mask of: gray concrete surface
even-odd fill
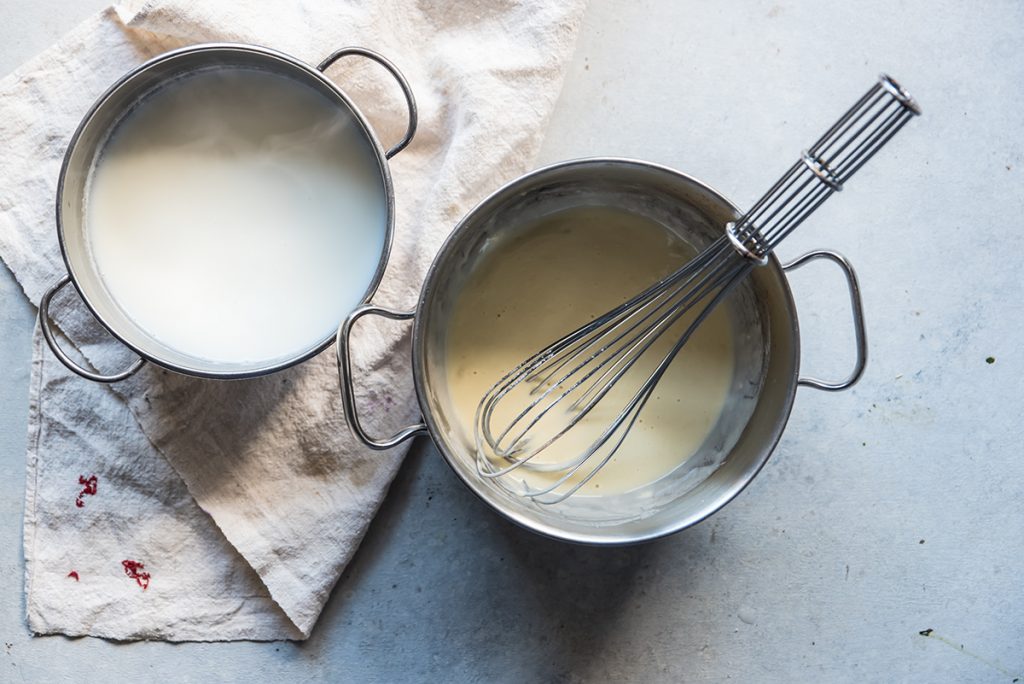
[[[531,536],[498,519],[465,491],[426,442],[414,449],[309,643],[168,644],[29,637],[23,618],[21,531],[29,344],[33,313],[6,269],[0,269],[0,517],[0,681],[516,681],[806,681],[1013,682],[1024,675],[1024,506],[1020,387],[1024,289],[1016,262],[1021,208],[1024,59],[1016,50],[1024,9],[1018,2],[715,3],[593,0],[541,161],[613,153],[664,162],[709,181],[741,204],[751,201],[881,70],[889,70],[916,93],[926,113],[782,250],[785,257],[817,245],[839,248],[858,266],[864,287],[872,358],[867,375],[852,392],[836,396],[801,390],[784,442],[754,484],[720,514],[693,529],[657,543],[612,551],[567,546]],[[840,277],[822,265],[794,274],[808,373],[839,377],[851,362],[852,345]],[[0,30],[0,73],[9,71],[104,3],[93,0],[5,3]]]

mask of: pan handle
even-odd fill
[[[402,140],[388,150],[385,155],[386,159],[390,159],[399,152],[409,145],[417,129],[418,117],[416,102],[409,84],[403,75],[393,63],[382,55],[369,49],[360,47],[345,47],[337,50],[324,59],[317,67],[318,71],[323,72],[336,61],[345,56],[354,55],[362,56],[378,63],[390,72],[401,88],[407,103],[409,115],[409,123],[405,134]]]
[[[825,391],[841,391],[849,388],[858,382],[864,372],[868,356],[863,307],[859,284],[855,271],[847,259],[837,252],[826,250],[817,250],[803,255],[783,266],[784,272],[794,270],[814,260],[825,259],[833,262],[843,271],[848,287],[853,320],[856,348],[856,359],[854,369],[847,378],[839,382],[831,383],[812,377],[800,377],[797,384]]]
[[[353,435],[371,449],[384,450],[394,447],[419,434],[425,434],[429,430],[423,421],[403,428],[389,438],[376,439],[368,435],[360,423],[355,403],[353,378],[350,349],[350,338],[353,325],[362,317],[369,314],[379,315],[392,320],[409,320],[415,316],[415,311],[404,312],[373,305],[365,305],[353,311],[344,321],[338,331],[336,348],[339,378],[341,388],[342,402],[347,422]]]
[[[48,289],[41,299],[39,307],[39,317],[41,330],[44,338],[57,359],[70,370],[82,377],[95,382],[104,383],[112,383],[124,380],[138,372],[145,363],[145,359],[140,358],[131,365],[127,370],[111,375],[104,375],[84,368],[71,359],[58,345],[49,314],[49,306],[54,295],[70,282],[70,277],[66,275],[54,285]]]

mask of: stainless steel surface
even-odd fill
[[[41,299],[38,314],[41,331],[45,340],[56,357],[68,368],[82,377],[100,383],[111,383],[120,381],[132,376],[141,369],[146,362],[143,358],[138,359],[127,369],[121,372],[113,374],[103,374],[89,370],[81,366],[68,356],[58,344],[49,313],[50,304],[54,295],[60,290],[71,282],[70,276],[66,275],[45,292]]]
[[[427,425],[422,422],[403,428],[389,438],[376,439],[368,435],[359,419],[354,394],[355,394],[350,349],[350,340],[353,326],[362,317],[369,314],[377,315],[393,320],[408,320],[414,318],[416,311],[404,312],[373,305],[365,305],[352,312],[341,325],[337,333],[336,350],[339,376],[342,387],[342,402],[348,425],[354,434],[365,444],[374,450],[386,450],[399,444],[414,436],[427,433]]]
[[[868,353],[862,298],[858,279],[852,266],[844,256],[835,251],[819,250],[804,254],[783,266],[783,270],[787,272],[797,269],[815,260],[824,259],[833,262],[842,270],[847,284],[851,306],[856,352],[854,369],[846,379],[832,383],[812,377],[800,377],[798,385],[826,391],[838,391],[848,389],[858,382],[866,368]]]
[[[395,66],[377,53],[361,48],[346,48],[335,52],[320,65],[325,68],[344,55],[360,55],[381,63],[398,80],[409,106],[410,123],[403,140],[386,153],[362,112],[344,93],[318,70],[286,54],[261,46],[221,43],[212,43],[186,47],[157,56],[122,77],[101,96],[85,116],[70,141],[60,173],[57,194],[56,220],[61,251],[72,283],[95,318],[116,338],[144,359],[173,371],[190,375],[220,379],[244,378],[273,373],[301,362],[323,351],[335,337],[333,333],[319,340],[310,340],[308,347],[285,359],[269,364],[256,366],[242,361],[231,364],[216,363],[186,355],[163,344],[143,330],[120,309],[107,292],[86,250],[82,210],[85,184],[96,155],[109,133],[136,102],[169,80],[199,69],[212,68],[255,67],[276,71],[318,90],[352,115],[361,128],[376,157],[387,205],[386,236],[375,273],[362,299],[368,301],[377,288],[389,257],[394,231],[394,204],[393,187],[387,158],[405,147],[415,132],[417,121],[415,101],[407,83]],[[59,360],[79,375],[95,380],[91,371],[80,367],[59,351],[50,335],[47,340]]]
[[[735,295],[725,306],[733,326],[747,333],[738,338],[736,353],[737,372],[726,410],[712,434],[726,454],[723,464],[693,488],[684,487],[678,479],[665,478],[650,489],[602,499],[599,505],[587,505],[581,498],[564,507],[543,507],[478,475],[472,425],[463,423],[448,393],[444,355],[451,312],[465,282],[481,259],[537,216],[575,206],[603,203],[648,216],[674,231],[696,249],[714,243],[721,234],[721,226],[739,215],[734,206],[709,186],[677,171],[642,161],[604,158],[560,163],[525,175],[493,193],[459,222],[429,269],[415,313],[412,363],[419,404],[427,430],[452,469],[474,493],[507,519],[541,534],[562,540],[601,545],[622,545],[652,539],[689,527],[720,509],[745,487],[765,463],[781,435],[790,412],[798,383],[799,333],[795,307],[780,263],[771,255],[767,265],[736,286]],[[353,380],[343,339],[359,317],[374,313],[402,319],[410,314],[370,307],[352,313],[339,334],[339,366],[350,425],[357,437],[373,448],[396,444],[418,432],[418,425],[386,440],[374,440],[364,433],[355,414]],[[751,384],[760,390],[751,394]]]
[[[481,399],[474,428],[478,447],[477,467],[480,476],[498,481],[521,467],[560,473],[550,485],[533,488],[517,486],[513,490],[542,504],[559,504],[589,482],[618,452],[666,370],[700,325],[754,267],[762,265],[772,250],[831,196],[920,110],[913,99],[888,76],[883,75],[739,220],[724,222],[725,233],[681,268],[614,309],[558,339],[506,373]],[[588,445],[580,451],[568,449],[552,459],[534,461],[539,455],[556,453],[564,437],[582,431]],[[598,406],[615,418],[595,437],[594,426],[584,420]],[[835,385],[811,379],[805,384],[834,391],[851,386],[864,368],[862,362],[849,380]],[[669,332],[679,338],[667,354],[652,346]],[[660,357],[653,371],[628,372],[639,362],[651,363]],[[501,406],[512,420],[496,421],[494,415]],[[863,348],[863,328],[858,325],[858,352]]]
[[[348,47],[337,50],[321,62],[317,67],[318,71],[323,72],[342,57],[353,55],[364,57],[376,62],[385,68],[396,80],[401,88],[406,101],[409,113],[409,121],[406,132],[400,141],[387,150],[385,158],[390,159],[410,144],[415,134],[418,123],[418,115],[416,103],[411,88],[404,76],[392,62],[377,52],[361,47]]]

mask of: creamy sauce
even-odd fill
[[[261,364],[306,352],[331,334],[343,317],[360,302],[373,277],[385,242],[387,217],[383,182],[375,156],[354,118],[312,88],[280,75],[252,69],[202,71],[182,78],[146,98],[118,126],[100,154],[87,187],[86,228],[90,251],[106,288],[123,311],[151,336],[182,354],[213,362]]]
[[[554,340],[628,299],[691,259],[694,250],[659,224],[613,209],[573,209],[542,219],[479,260],[454,305],[446,350],[448,390],[464,439],[472,443],[474,419],[480,399],[503,374]],[[732,332],[727,310],[720,306],[702,325],[671,364],[617,454],[575,496],[597,496],[623,493],[650,484],[684,466],[704,443],[722,411],[732,381],[734,362]],[[630,396],[677,340],[692,318],[681,321],[662,336],[643,361],[627,372],[613,392],[564,437],[536,457],[535,464],[560,462],[585,450],[620,411],[628,387]],[[553,484],[559,475],[522,467],[504,476],[534,489]],[[505,424],[523,404],[502,402],[495,416],[495,425]],[[557,491],[562,491],[589,471],[583,469]]]

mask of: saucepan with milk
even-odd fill
[[[383,274],[392,241],[394,202],[388,159],[408,145],[416,129],[416,103],[405,79],[390,60],[363,47],[338,50],[315,68],[286,54],[253,45],[205,44],[172,51],[148,61],[118,81],[92,107],[71,140],[60,174],[57,198],[57,231],[68,273],[43,296],[39,313],[44,336],[58,358],[76,373],[97,382],[113,382],[127,378],[148,361],[181,373],[212,378],[250,377],[280,370],[313,356],[330,344],[341,319],[373,295]],[[323,73],[333,62],[352,55],[377,61],[398,81],[409,107],[409,123],[404,138],[386,152],[357,105]],[[140,357],[129,369],[108,374],[80,366],[59,348],[48,310],[54,294],[71,282],[98,321]]]
[[[398,311],[368,304],[351,313],[339,331],[337,349],[345,410],[351,430],[368,446],[383,450],[422,432],[430,435],[451,467],[473,492],[510,520],[547,536],[580,543],[625,544],[656,538],[695,524],[731,501],[761,469],[782,435],[799,384],[830,390],[846,389],[860,378],[867,358],[856,275],[844,258],[832,252],[815,252],[785,267],[774,257],[742,281],[691,337],[687,352],[674,360],[615,457],[571,497],[555,505],[544,505],[478,473],[474,427],[480,400],[506,371],[552,340],[598,316],[672,272],[721,236],[724,225],[740,216],[736,206],[706,184],[671,169],[636,160],[597,158],[557,164],[521,177],[492,194],[459,223],[430,267],[415,311]],[[423,421],[384,439],[369,435],[359,422],[348,346],[356,321],[369,314],[413,321],[412,367]],[[800,338],[797,314],[785,271],[816,259],[827,259],[841,268],[850,288],[857,344],[855,368],[848,379],[832,384],[799,377]],[[526,489],[542,488],[561,474],[534,468],[516,470]],[[610,416],[593,415],[592,431],[604,429]],[[595,435],[579,430],[581,445]],[[670,335],[657,344],[673,344]]]

